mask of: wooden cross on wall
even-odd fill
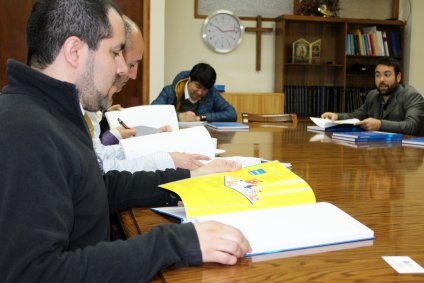
[[[256,21],[257,22],[256,27],[246,27],[245,30],[247,32],[256,32],[256,71],[260,71],[261,69],[261,37],[263,32],[272,32],[274,28],[263,28],[262,25],[262,16],[257,16]]]

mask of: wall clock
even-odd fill
[[[244,27],[241,23],[239,18],[230,11],[222,10],[218,10],[210,15],[206,18],[203,24],[202,33],[202,37],[207,46],[216,52],[221,53],[228,53],[232,51],[241,43],[244,32]]]

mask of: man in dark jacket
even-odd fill
[[[363,105],[359,108],[351,113],[335,113],[327,112],[322,114],[322,118],[327,118],[333,120],[340,120],[354,118],[361,120],[358,124],[364,129],[370,131],[382,131],[398,133],[402,133],[407,135],[424,136],[424,97],[411,86],[403,87],[400,83],[401,79],[400,64],[396,59],[388,57],[383,57],[377,61],[375,69],[375,79],[376,89],[369,92]]]
[[[174,105],[178,114],[179,121],[188,122],[198,121],[217,122],[232,122],[237,120],[237,114],[235,110],[220,94],[215,88],[216,72],[209,64],[203,63],[199,63],[193,67],[191,71],[184,71],[179,73],[174,79],[172,84],[164,87],[160,94],[151,104],[167,104]]]
[[[109,214],[132,206],[176,204],[177,199],[168,192],[157,187],[162,183],[207,173],[217,169],[204,166],[191,172],[184,169],[134,173],[112,171],[103,176],[100,172],[89,133],[83,117],[84,110],[95,111],[111,106],[111,98],[116,88],[112,87],[116,75],[128,72],[122,53],[125,40],[123,20],[116,6],[110,0],[37,0],[34,5],[27,26],[28,66],[13,60],[8,61],[8,84],[0,96],[0,228],[0,241],[2,245],[0,256],[0,282],[145,282],[152,278],[160,269],[171,266],[198,265],[207,261],[233,264],[250,249],[247,241],[239,231],[232,227],[214,222],[158,226],[146,235],[137,236],[125,241],[109,241],[110,229]],[[230,168],[229,163],[215,165]]]

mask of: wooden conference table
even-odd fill
[[[253,156],[293,163],[293,172],[308,182],[314,191],[318,201],[326,201],[336,205],[375,231],[375,240],[351,245],[329,246],[325,248],[313,249],[242,258],[235,266],[227,266],[209,263],[199,267],[164,270],[153,280],[159,282],[339,282],[343,281],[368,282],[424,282],[424,274],[399,274],[383,260],[381,256],[409,256],[419,264],[424,267],[424,149],[420,148],[403,147],[398,144],[373,144],[381,147],[370,147],[356,148],[332,142],[328,136],[307,131],[308,122],[300,122],[296,125],[272,124],[251,124],[250,130],[245,132],[219,132],[211,131],[211,135],[218,138],[218,147],[227,151],[221,156]],[[127,237],[148,231],[152,226],[172,221],[145,208],[134,208],[119,214]],[[278,218],[274,222],[278,226]]]

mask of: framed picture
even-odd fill
[[[218,10],[228,10],[234,13],[242,20],[251,20],[256,21],[258,15],[262,16],[262,20],[267,21],[275,21],[275,18],[282,15],[293,15],[293,5],[297,0],[259,0],[261,1],[253,0],[194,0],[195,9],[194,14],[195,18],[205,18],[212,13]]]
[[[292,59],[292,63],[310,63],[310,46],[309,42],[302,38],[301,38],[293,42]]]
[[[310,44],[310,63],[312,64],[316,64],[320,63],[320,59],[321,43],[321,39],[319,39],[311,43]]]

